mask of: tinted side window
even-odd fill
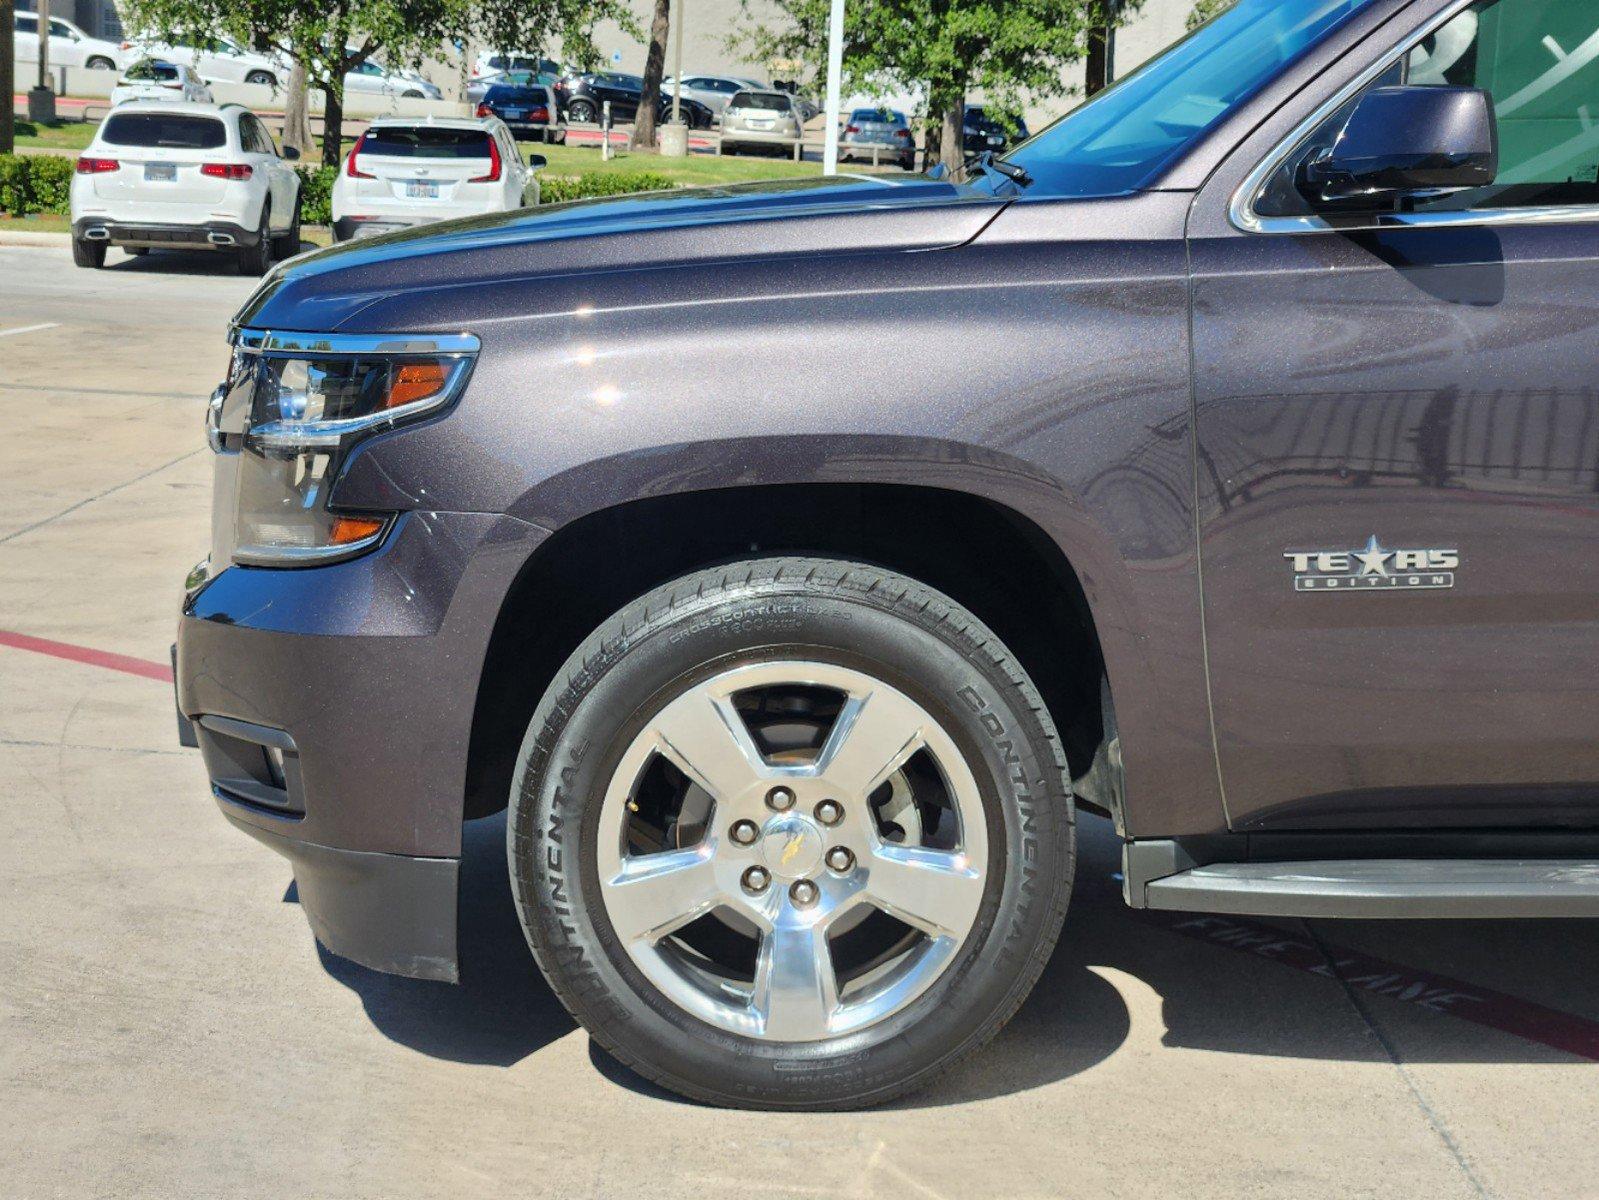
[[[38,30],[37,18],[30,16],[20,16],[15,16],[15,28],[16,32],[31,34],[37,34]]]

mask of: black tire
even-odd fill
[[[402,98],[415,99],[424,99],[425,95],[422,91],[415,89],[409,89],[403,93]]]
[[[592,124],[597,122],[598,112],[592,102],[582,99],[571,101],[568,111],[568,121],[583,124]]]
[[[275,241],[274,254],[277,259],[281,260],[295,256],[300,252],[301,238],[301,222],[302,218],[300,197],[296,196],[293,219],[289,230]]]
[[[819,559],[771,558],[739,563],[686,576],[625,606],[573,653],[542,698],[522,744],[508,812],[508,856],[519,915],[533,953],[556,994],[603,1048],[624,1064],[670,1090],[711,1104],[768,1109],[842,1109],[877,1104],[927,1084],[993,1037],[1027,997],[1056,941],[1069,897],[1074,863],[1074,813],[1064,755],[1051,718],[1020,664],[989,629],[953,600],[908,578],[868,565]],[[645,978],[616,937],[599,894],[596,827],[609,776],[639,729],[682,690],[733,665],[799,655],[867,673],[917,701],[948,733],[977,780],[989,851],[976,922],[943,973],[911,1003],[857,1032],[808,1042],[770,1042],[726,1032],[689,1014]]]
[[[255,276],[264,275],[271,267],[273,255],[273,240],[270,233],[270,221],[271,209],[270,202],[264,203],[257,236],[254,246],[240,246],[237,251],[237,269],[239,274]]]
[[[92,241],[76,238],[72,239],[72,254],[75,265],[79,267],[97,269],[104,266],[108,245],[103,241]]]
[[[262,70],[253,70],[246,75],[244,83],[275,88],[277,84],[276,78],[272,73]]]
[[[131,256],[140,257],[147,255],[150,248],[145,246],[137,246],[133,247],[124,247],[124,251]]]
[[[97,70],[116,70],[116,64],[111,60],[103,56],[93,56],[86,60],[85,65],[86,69]]]

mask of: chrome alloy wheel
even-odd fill
[[[666,704],[628,745],[607,787],[598,821],[597,864],[606,916],[633,963],[673,1004],[725,1031],[774,1042],[814,1042],[868,1027],[913,1002],[948,968],[975,924],[985,892],[988,852],[983,800],[973,773],[952,739],[919,703],[879,679],[834,664],[789,660],[735,667],[694,686]]]

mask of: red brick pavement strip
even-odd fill
[[[170,684],[173,679],[172,671],[167,665],[124,655],[9,631],[0,630],[0,646],[27,651],[134,675]]]

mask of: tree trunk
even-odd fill
[[[963,178],[966,157],[964,143],[964,116],[965,104],[964,93],[958,93],[947,101],[944,110],[940,133],[940,157],[949,167],[952,177]]]
[[[343,78],[341,73],[338,78],[324,85],[323,138],[322,164],[337,169],[342,163]]]
[[[657,115],[669,33],[671,0],[656,0],[646,61],[642,79],[642,92],[633,135],[633,145],[638,148],[655,146]]]
[[[285,99],[285,111],[282,140],[284,146],[297,148],[303,158],[307,158],[313,147],[309,116],[309,92],[306,67],[302,58],[297,53],[293,62]]]
[[[1085,64],[1085,97],[1090,97],[1102,90],[1111,82],[1110,77],[1109,34],[1111,17],[1108,0],[1092,0],[1089,11],[1090,24],[1088,29]]]
[[[14,38],[0,36],[0,95],[3,99],[3,106],[0,110],[0,154],[11,154],[14,149],[14,54]],[[0,30],[13,27],[14,0],[0,0]]]

